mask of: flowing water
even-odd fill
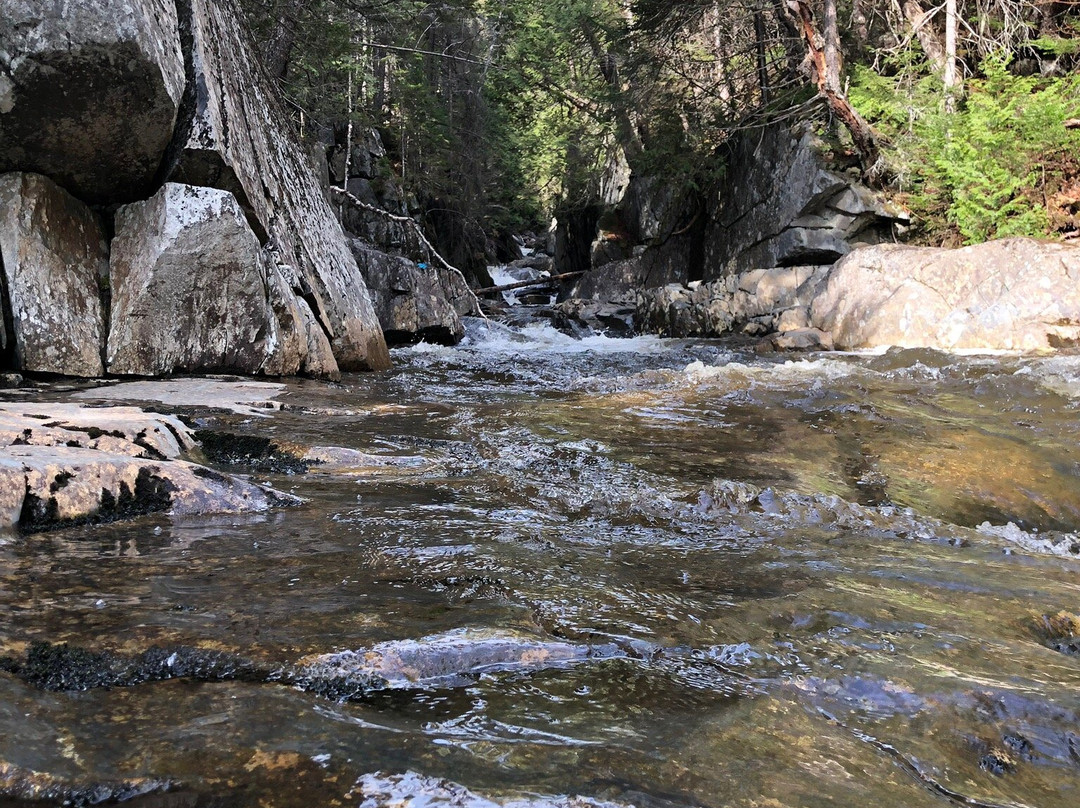
[[[895,351],[880,355],[759,355],[733,344],[646,339],[574,341],[540,325],[516,329],[474,321],[464,346],[399,349],[391,373],[347,376],[340,385],[296,380],[278,397],[284,408],[255,414],[189,412],[203,427],[306,444],[352,447],[393,460],[349,473],[255,474],[255,479],[306,497],[310,504],[252,517],[156,518],[9,538],[0,545],[0,654],[22,655],[36,641],[131,657],[155,647],[221,652],[279,676],[180,677],[125,686],[49,690],[0,672],[0,782],[10,794],[52,803],[128,799],[134,806],[587,806],[1075,806],[1080,804],[1080,657],[1072,637],[1080,592],[1080,357],[951,356],[928,351]],[[394,668],[378,688],[331,692],[303,684],[359,659]]]

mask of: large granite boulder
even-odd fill
[[[831,333],[838,349],[874,348],[879,346],[930,347],[944,350],[971,349],[1042,350],[1080,343],[1080,247],[1015,237],[953,250],[885,245],[857,249],[835,265],[812,304],[812,325]]]
[[[302,147],[249,42],[234,0],[191,0],[189,24],[192,41],[189,67],[194,107],[189,130],[182,133],[171,178],[179,182],[216,186],[234,193],[258,232],[264,234],[295,273],[286,279],[289,286],[300,291],[328,336],[340,370],[380,369],[389,366],[389,355],[363,279],[350,252],[343,231],[319,185],[308,152]]]
[[[122,207],[116,214],[110,273],[112,312],[107,354],[110,373],[147,376],[201,371],[280,375],[315,369],[328,376],[336,369],[329,344],[304,300],[297,298],[281,275],[282,267],[260,246],[232,193],[215,189],[168,183],[152,199]]]
[[[17,170],[44,173],[86,202],[127,201],[149,192],[173,133],[185,84],[184,65],[174,0],[67,0],[63,3],[44,3],[39,0],[4,0],[0,23],[0,172]]]
[[[373,297],[376,311],[387,341],[392,344],[409,343],[419,341],[454,344],[464,336],[463,316],[480,316],[479,304],[461,274],[444,268],[429,266],[422,268],[407,259],[382,253],[355,239],[350,245]]]
[[[37,174],[11,173],[0,176],[0,298],[7,303],[0,319],[0,343],[10,351],[16,370],[90,377],[103,375],[102,354],[105,327],[99,284],[107,272],[108,255],[104,233],[99,218],[84,205],[48,179]],[[8,327],[13,337],[14,346],[6,346]]]
[[[757,268],[833,263],[859,243],[872,244],[892,240],[896,227],[906,225],[909,215],[860,184],[857,178],[829,167],[823,156],[825,149],[807,125],[793,128],[780,124],[739,134],[731,147],[728,162],[729,170],[715,190],[711,203],[712,210],[704,238],[704,278],[708,280]]]

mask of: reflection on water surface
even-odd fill
[[[1080,796],[1080,657],[1068,651],[1080,590],[1069,538],[1080,526],[1080,357],[954,357],[921,350],[874,355],[759,356],[732,345],[638,339],[577,342],[538,325],[517,331],[479,322],[459,349],[423,346],[397,351],[395,371],[328,384],[291,381],[272,414],[191,412],[202,426],[306,444],[342,446],[409,461],[347,472],[255,477],[310,499],[308,506],[256,516],[174,520],[164,517],[8,539],[0,548],[1,651],[20,660],[36,642],[65,643],[124,660],[156,647],[224,654],[262,672],[251,680],[187,677],[70,692],[43,691],[16,675],[0,674],[0,783],[9,795],[89,803],[119,797],[145,806],[480,805],[796,806],[1077,805]],[[373,659],[396,681],[333,699],[296,685],[300,661]]]

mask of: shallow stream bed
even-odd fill
[[[1080,604],[1080,357],[951,356],[923,350],[876,355],[764,355],[716,341],[571,339],[540,325],[517,329],[473,321],[464,346],[397,349],[391,373],[346,377],[341,384],[290,381],[273,410],[233,413],[178,407],[203,428],[291,443],[353,448],[388,459],[385,465],[292,475],[226,467],[310,500],[305,506],[248,517],[152,518],[1,539],[0,550],[0,654],[20,658],[40,642],[128,660],[153,649],[187,649],[245,662],[220,674],[50,690],[8,672],[0,678],[0,805],[126,802],[134,806],[583,806],[606,803],[640,806],[1075,806],[1080,804],[1080,658],[1071,620]],[[346,692],[310,686],[315,677],[357,661],[380,666],[378,684]],[[66,399],[72,394],[53,388],[3,397]]]

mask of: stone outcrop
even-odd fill
[[[832,263],[860,243],[872,244],[893,240],[896,228],[908,224],[906,212],[888,203],[859,183],[857,178],[828,167],[823,156],[826,149],[806,125],[793,130],[783,124],[741,133],[730,149],[729,170],[711,198],[711,213],[704,239],[704,279],[710,280],[755,268]]]
[[[11,330],[13,366],[20,371],[90,377],[103,375],[102,356],[105,329],[99,282],[104,280],[108,265],[108,254],[102,224],[90,209],[42,175],[24,173],[0,174],[0,285],[7,312],[0,313],[1,341],[7,342],[6,332]]]
[[[408,259],[391,255],[372,249],[359,240],[352,240],[352,251],[363,274],[373,298],[379,321],[388,342],[396,344],[420,341],[454,344],[465,335],[461,316],[480,316],[477,299],[459,273],[440,267],[429,266],[421,268]]]
[[[735,332],[744,332],[756,336],[777,331],[792,330],[809,327],[809,308],[819,287],[828,273],[829,267],[806,266],[756,270],[709,283],[694,284],[691,288],[678,283],[639,292],[635,321],[640,330],[678,337],[716,337]]]
[[[109,4],[98,0],[69,0],[62,4],[44,4],[38,0],[4,0],[0,28],[0,171],[30,171],[47,175],[85,202],[128,201],[150,191],[171,138],[185,84],[184,67],[174,0],[118,0]]]
[[[112,313],[107,355],[109,372],[122,375],[152,375],[204,371],[280,375],[315,369],[328,376],[336,369],[329,345],[303,299],[296,298],[271,253],[260,247],[232,193],[215,189],[167,183],[152,199],[122,207],[116,214],[110,273]]]
[[[147,413],[133,407],[89,408],[68,404],[0,404],[0,531],[17,528],[24,533],[76,524],[100,522],[158,512],[183,515],[207,513],[260,511],[276,505],[299,503],[298,498],[212,471],[181,458],[197,445],[189,429],[175,417]]]
[[[1013,238],[952,250],[883,245],[856,250],[833,267],[825,284],[812,302],[812,324],[831,333],[838,348],[855,349],[883,346],[928,347],[945,350],[970,349],[1046,350],[1080,343],[1080,247]]]
[[[189,25],[192,42],[189,67],[194,96],[193,118],[171,174],[174,181],[217,186],[234,193],[250,217],[295,273],[285,281],[306,299],[328,338],[340,370],[380,369],[389,366],[389,356],[367,290],[331,207],[318,184],[309,154],[301,145],[245,35],[241,19],[233,0],[191,0]]]
[[[769,337],[772,347],[783,350],[864,349],[891,346],[913,348],[1040,351],[1080,345],[1080,247],[1016,237],[954,250],[883,245],[860,247],[831,267],[815,266],[755,270],[708,283],[686,285],[676,284],[639,292],[635,322],[641,330],[672,336],[716,337],[735,332]]]

